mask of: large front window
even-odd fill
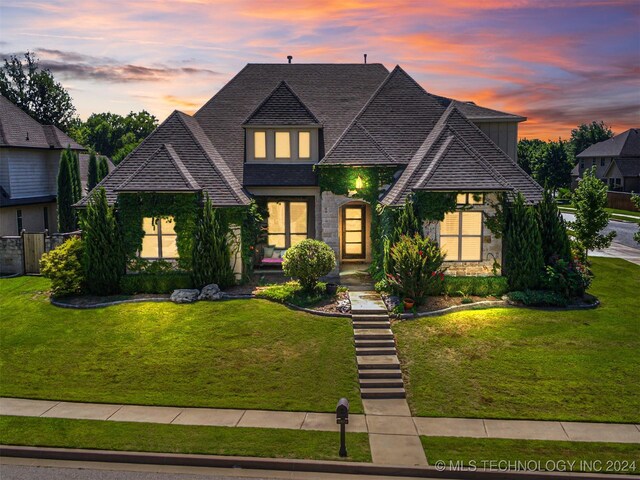
[[[174,222],[172,217],[164,218],[158,218],[144,217],[143,224],[144,236],[142,242],[142,247],[140,253],[140,258],[157,259],[159,258],[172,259],[178,258],[177,241],[177,236],[174,227]]]
[[[456,211],[458,212],[447,213],[444,219],[440,224],[440,247],[446,254],[446,261],[480,261],[482,257],[482,212],[476,211]]]
[[[267,230],[268,234],[268,245],[280,249],[286,249],[298,243],[308,237],[308,203],[305,201],[286,201],[270,201],[267,203],[268,215]]]

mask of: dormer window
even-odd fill
[[[267,157],[267,150],[266,131],[254,131],[254,158],[259,159],[263,159]]]
[[[276,159],[291,159],[291,137],[289,131],[275,131],[275,155]]]
[[[300,159],[309,159],[311,156],[311,135],[309,131],[298,131],[298,155]]]

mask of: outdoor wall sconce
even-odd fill
[[[360,175],[359,177],[359,174],[356,180],[355,185],[356,190],[362,189],[363,187],[363,181]]]
[[[341,398],[338,403],[336,409],[336,421],[339,426],[340,424],[340,444],[339,457],[346,457],[347,453],[345,441],[345,425],[348,424],[349,406],[349,401],[345,398]]]

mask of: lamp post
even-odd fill
[[[347,455],[345,433],[345,427],[348,423],[349,407],[349,401],[345,398],[341,398],[338,403],[336,409],[336,421],[339,426],[340,424],[340,444],[339,457],[346,457]]]

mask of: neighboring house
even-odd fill
[[[175,111],[101,182],[112,205],[132,204],[141,211],[138,230],[145,232],[138,246],[141,258],[177,258],[176,233],[170,221],[153,222],[144,199],[158,196],[144,194],[208,195],[216,207],[243,207],[253,199],[268,212],[266,244],[256,246],[258,266],[279,266],[283,251],[306,237],[324,240],[334,249],[340,268],[351,262],[368,263],[372,258],[371,240],[378,235],[373,219],[378,215],[375,207],[355,195],[364,182],[358,172],[391,171],[388,183],[380,188],[377,202],[388,207],[402,206],[413,191],[457,192],[460,208],[437,225],[430,225],[427,230],[447,252],[449,272],[461,274],[489,274],[502,257],[502,243],[484,224],[485,217],[493,213],[497,194],[522,192],[529,203],[541,199],[541,188],[515,162],[518,123],[525,118],[430,94],[398,66],[391,73],[381,64],[248,64],[193,116]],[[321,187],[323,176],[343,174],[354,181],[342,195]],[[135,202],[123,202],[122,195],[138,195]],[[162,217],[171,216],[171,209],[165,209]],[[86,207],[87,197],[77,205]]]
[[[596,177],[605,182],[611,191],[640,192],[640,129],[633,128],[604,141],[592,145],[576,156],[578,162],[572,171],[572,184],[577,186],[577,182],[583,175],[585,170],[596,166]]]
[[[23,231],[57,233],[57,215],[56,204],[58,167],[61,152],[69,146],[78,154],[82,185],[86,191],[88,168],[88,156],[85,148],[78,144],[55,126],[49,125],[42,125],[3,96],[0,96],[0,236],[17,236]]]

